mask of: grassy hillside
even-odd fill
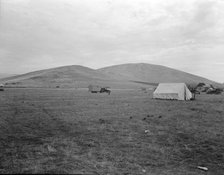
[[[2,79],[6,84],[7,86],[28,87],[54,87],[58,85],[62,87],[87,87],[89,83],[96,84],[103,84],[101,83],[107,84],[106,82],[110,81],[114,81],[113,80],[110,76],[89,68],[81,66],[77,66],[76,65],[72,66],[67,66],[56,68],[37,71],[17,76]]]
[[[86,67],[75,65],[71,65],[73,66],[66,66],[55,68],[43,70],[32,72],[25,74],[8,78],[4,79],[8,81],[15,80],[16,80],[20,81],[30,79],[39,81],[42,80],[42,81],[50,79],[67,79],[65,78],[81,80],[84,79],[105,79],[109,78],[107,76],[96,71],[92,69]]]
[[[216,84],[216,83],[207,79],[187,73],[166,67],[162,66],[140,63],[142,64],[127,64],[108,67],[96,70],[81,66],[74,65],[72,66],[67,66],[50,69],[43,70],[32,72],[25,74],[1,79],[2,82],[6,83],[7,86],[14,87],[54,87],[58,86],[63,87],[72,87],[77,88],[88,87],[89,84],[95,84],[105,86],[109,86],[113,88],[138,88],[142,86],[152,86],[158,83],[163,82],[183,82],[192,84],[192,83],[196,84],[200,82],[208,83],[212,84]]]
[[[153,83],[178,82],[195,83],[202,82],[211,83],[215,83],[215,82],[195,75],[184,72],[166,67],[164,66],[141,63],[138,63],[140,64],[128,64],[118,65],[107,67],[100,69],[99,70],[99,71],[108,75],[112,75],[115,77],[121,78],[128,80],[135,81],[139,81]]]

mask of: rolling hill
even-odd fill
[[[37,71],[15,76],[2,79],[2,81],[6,83],[6,85],[16,86],[41,87],[50,87],[58,85],[73,85],[73,87],[76,82],[79,82],[79,84],[84,81],[84,82],[100,80],[105,81],[109,78],[107,76],[95,70],[86,67],[75,65],[71,66],[66,66],[55,68]]]
[[[12,74],[0,73],[0,79],[6,78],[8,77],[17,76],[14,74]]]
[[[97,70],[107,75],[113,75],[114,78],[121,78],[121,77],[126,80],[137,82],[147,83],[155,83],[178,82],[183,82],[191,84],[192,83],[204,82],[206,83],[217,84],[216,82],[209,80],[205,78],[188,73],[174,69],[163,66],[150,64],[142,63],[134,63],[132,64],[125,64],[112,66],[99,69]]]
[[[58,86],[63,87],[74,87],[78,88],[82,87],[86,87],[90,84],[96,84],[104,86],[109,86],[113,88],[133,88],[145,86],[154,85],[161,82],[177,82],[196,83],[203,82],[212,84],[216,84],[216,82],[197,76],[177,70],[163,66],[141,63],[136,64],[126,64],[107,67],[95,70],[93,69],[77,65],[67,66],[37,71],[24,74],[1,79],[1,81],[8,86],[15,87],[54,87]]]
[[[114,79],[112,75],[107,75],[97,70],[92,69],[82,66],[77,65],[73,65],[71,66],[66,66],[55,68],[37,71],[24,74],[16,76],[9,77],[1,79],[1,82],[6,83],[4,84],[8,87],[54,87],[58,86],[63,87],[72,87],[79,88],[88,87],[89,84],[95,84],[105,86],[109,86],[117,88],[123,87],[126,88],[132,88],[137,86],[137,84],[136,83],[128,82],[129,81],[124,82],[123,80],[118,79]]]

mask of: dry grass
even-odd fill
[[[197,100],[188,102],[153,100],[150,94],[143,93],[139,91],[113,91],[111,95],[103,94],[90,94],[82,90],[62,89],[7,89],[0,94],[0,107],[1,111],[0,124],[0,173],[47,173],[98,174],[102,175],[109,174],[140,174],[160,175],[187,174],[197,175],[204,174],[211,174],[220,175],[224,174],[224,126],[223,110],[224,95],[203,95],[197,96]],[[208,172],[204,172],[198,169],[197,166],[205,166],[209,168]]]

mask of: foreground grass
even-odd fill
[[[149,94],[136,91],[115,91],[109,96],[105,94],[89,94],[84,91],[75,90],[19,89],[10,89],[0,94],[0,106],[1,110],[0,125],[0,173],[51,173],[94,174],[169,174],[193,174],[224,174],[224,131],[223,105],[224,99],[224,95],[199,95],[196,101],[187,102],[152,100]],[[203,165],[209,169],[206,173],[196,168]]]

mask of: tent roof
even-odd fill
[[[158,91],[163,91],[163,93],[175,93],[180,91],[180,89],[181,91],[183,87],[186,87],[186,84],[184,83],[160,83],[155,91],[155,92]]]

